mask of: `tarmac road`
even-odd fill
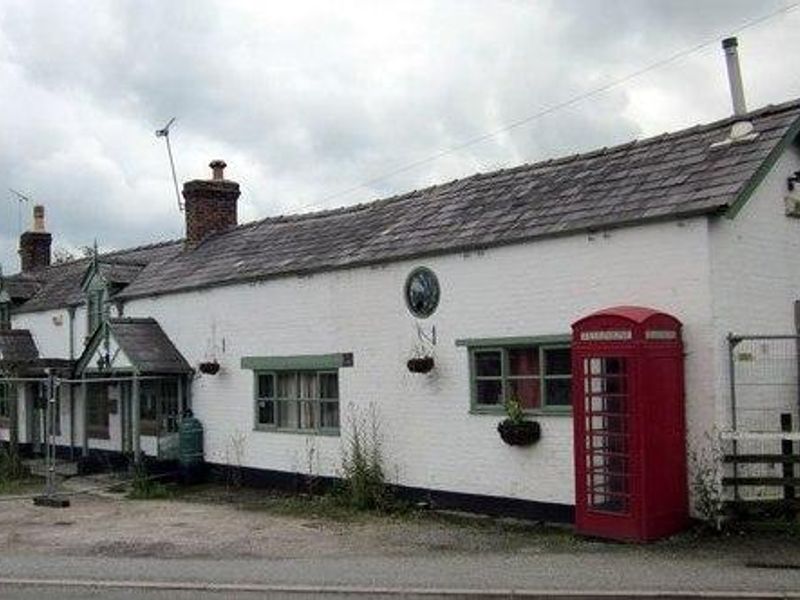
[[[626,552],[609,554],[548,554],[519,556],[499,554],[407,558],[371,556],[338,558],[201,560],[197,559],[106,558],[35,556],[0,556],[0,599],[134,598],[138,599],[183,598],[293,598],[317,597],[326,590],[344,598],[398,598],[509,597],[514,589],[518,598],[526,590],[537,593],[533,597],[548,597],[552,591],[555,597],[595,597],[608,594],[647,597],[731,597],[800,598],[800,568],[751,568],[736,559],[689,560],[681,557]],[[69,580],[73,584],[45,586],[22,580]],[[81,585],[92,581],[131,582],[96,588]],[[227,589],[207,589],[208,584],[241,586]],[[158,581],[169,587],[159,590]],[[446,590],[466,592],[446,594]]]

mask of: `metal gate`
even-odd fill
[[[800,441],[800,389],[798,382],[800,371],[800,335],[730,335],[728,339],[729,351],[730,403],[730,428],[722,436],[726,472],[722,482],[732,491],[734,500],[793,500],[795,496],[795,485],[799,483],[795,470],[800,461],[796,442]]]

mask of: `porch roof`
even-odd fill
[[[142,373],[187,373],[192,371],[191,367],[154,318],[118,318],[109,320],[108,325],[110,331],[122,350],[137,370]]]
[[[0,331],[0,361],[5,363],[34,360],[40,356],[36,345],[29,330],[10,329]]]
[[[179,374],[192,372],[192,368],[154,318],[112,318],[107,321],[106,328],[108,336],[114,341],[129,363],[127,367],[140,374]],[[88,344],[77,364],[77,369],[79,373],[89,367],[105,334],[102,327],[94,335]],[[112,357],[107,357],[109,369],[115,370]]]

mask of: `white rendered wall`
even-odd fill
[[[687,397],[690,427],[706,427],[691,417],[703,414],[700,405],[714,405],[707,223],[702,219],[640,226],[592,236],[578,235],[471,253],[326,273],[302,278],[293,277],[128,302],[125,316],[154,316],[193,366],[214,354],[223,367],[217,376],[200,375],[192,389],[195,413],[205,425],[207,460],[267,469],[336,475],[349,416],[375,403],[383,425],[386,458],[392,480],[404,485],[568,504],[574,503],[571,417],[541,416],[542,440],[529,450],[504,446],[495,429],[499,416],[470,415],[467,350],[454,344],[460,338],[569,334],[572,321],[600,308],[621,304],[640,304],[668,311],[684,321],[687,356]],[[240,368],[240,357],[335,353],[354,352],[355,367],[340,369],[343,437],[320,437],[253,430],[253,374]],[[435,315],[419,324],[437,329],[436,370],[429,376],[410,374],[404,366],[418,340],[415,320],[406,309],[401,289],[410,270],[421,263],[435,270],[442,287],[441,303]]]
[[[42,358],[70,358],[70,318],[68,309],[55,309],[45,311],[16,314],[12,317],[12,328],[30,330]],[[61,387],[60,418],[60,434],[57,438],[57,444],[82,446],[82,398],[80,385],[73,385],[72,390],[74,406],[73,410],[75,430],[74,436],[70,435],[71,425],[69,391],[67,386]],[[90,438],[89,447],[93,449],[121,450],[121,422],[119,409],[115,414],[109,415],[109,439],[100,439]],[[74,359],[80,357],[87,339],[87,327],[85,306],[80,306],[74,310],[74,321],[72,325]],[[33,413],[32,401],[29,397],[26,401],[18,400],[20,413],[20,442],[32,442],[28,413]],[[143,437],[142,448],[148,451],[153,444]],[[5,439],[8,435],[0,428],[0,439]],[[109,397],[114,398],[117,392],[113,387]]]
[[[800,299],[800,219],[785,216],[784,199],[787,194],[787,178],[800,168],[800,150],[791,146],[775,164],[763,182],[734,219],[719,218],[710,225],[712,283],[715,291],[713,301],[714,345],[718,376],[715,381],[718,396],[717,413],[718,428],[730,428],[730,400],[727,335],[732,332],[738,334],[791,334],[795,332],[794,301]],[[768,389],[759,387],[747,398],[747,389],[737,389],[739,405],[774,407],[773,417],[776,421],[779,406],[796,414],[797,401],[796,388]],[[796,377],[796,365],[791,364],[786,373],[775,373],[779,377]],[[754,425],[758,417],[754,411],[751,416]],[[771,425],[777,429],[777,421]]]

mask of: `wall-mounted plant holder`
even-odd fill
[[[199,371],[204,374],[212,375],[216,375],[220,369],[220,364],[215,360],[213,361],[207,361],[199,363]]]
[[[537,442],[541,436],[541,428],[539,423],[535,421],[529,421],[515,422],[510,419],[505,419],[498,424],[497,429],[502,440],[507,444],[513,446],[530,446]]]
[[[407,367],[410,372],[415,373],[429,373],[434,367],[434,360],[432,356],[426,356],[424,357],[418,357],[412,358],[407,361]]]

